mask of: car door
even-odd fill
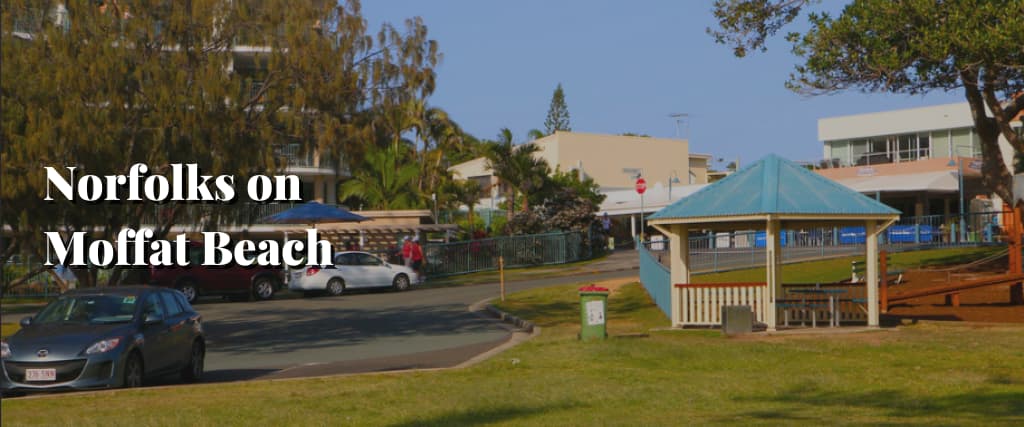
[[[232,282],[232,266],[209,266],[203,265],[205,258],[204,247],[200,245],[195,245],[188,248],[188,255],[191,267],[191,274],[195,279],[202,290],[208,293],[220,294],[231,290],[230,286]]]
[[[370,254],[364,253],[358,253],[360,267],[362,268],[367,281],[367,286],[372,287],[381,287],[390,286],[392,281],[392,270],[386,266],[384,262],[379,258]]]
[[[182,367],[186,363],[191,355],[191,330],[188,324],[189,316],[181,306],[170,291],[161,291],[159,294],[164,304],[168,326],[170,330],[169,335],[170,341],[168,347],[170,358],[169,365],[173,367]]]
[[[162,372],[168,369],[174,358],[172,351],[174,338],[171,332],[169,320],[158,292],[151,292],[144,295],[141,323],[141,328],[144,339],[142,350],[146,375]],[[158,322],[147,324],[145,319],[151,314],[161,318]]]
[[[358,288],[367,286],[367,281],[366,272],[359,263],[358,253],[342,253],[335,256],[335,266],[341,273],[347,287],[352,288]]]

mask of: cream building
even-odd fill
[[[605,191],[610,191],[634,188],[638,174],[644,177],[648,186],[661,185],[667,187],[671,181],[673,185],[707,184],[707,172],[710,155],[690,154],[688,140],[557,131],[553,134],[530,142],[540,147],[537,156],[545,159],[553,171],[557,169],[562,171],[579,170],[586,176],[591,178]],[[493,188],[498,182],[491,172],[486,159],[478,158],[453,166],[449,169],[457,178],[477,180],[484,189]]]

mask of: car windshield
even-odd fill
[[[134,319],[137,297],[133,295],[83,295],[81,296],[64,296],[46,306],[33,320],[33,324],[64,323],[103,324],[107,323],[130,322]]]

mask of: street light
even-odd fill
[[[956,160],[952,159],[947,163],[947,166],[957,166],[959,202],[959,243],[965,241],[966,231],[965,210],[963,172],[963,158],[958,155]]]
[[[673,170],[672,172],[672,176],[670,177],[668,181],[669,187],[669,201],[673,200],[672,199],[672,190],[673,184],[678,184],[681,182],[678,177],[677,171]]]

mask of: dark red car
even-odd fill
[[[194,303],[197,297],[211,295],[227,296],[233,299],[248,300],[252,299],[263,300],[270,299],[283,285],[283,272],[281,268],[256,266],[242,267],[237,265],[219,266],[206,266],[202,265],[204,247],[200,244],[194,243],[188,246],[189,267],[150,267],[148,284],[176,289],[182,292],[190,303]]]

